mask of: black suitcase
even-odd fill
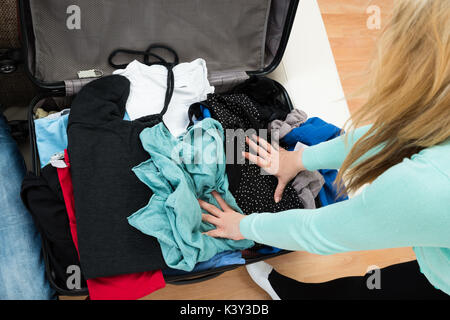
[[[108,58],[112,51],[123,47],[142,51],[153,43],[161,43],[174,48],[180,57],[180,62],[191,61],[199,57],[205,58],[208,66],[210,84],[216,87],[216,92],[224,92],[251,77],[264,77],[274,71],[281,61],[290,35],[299,0],[134,0],[127,1],[109,0],[98,2],[88,0],[19,0],[22,43],[27,71],[31,79],[40,89],[40,94],[33,99],[29,107],[28,120],[32,153],[32,169],[35,175],[41,174],[34,128],[34,109],[47,98],[52,97],[63,107],[68,107],[75,94],[87,83],[94,79],[78,79],[77,72],[87,70],[99,70],[104,75],[110,75],[114,70],[108,63]],[[243,265],[233,265],[184,275],[164,277],[167,284],[189,284],[211,279]],[[88,295],[87,287],[70,291],[55,284],[53,268],[46,252],[49,245],[43,237],[43,250],[48,280],[60,295]],[[246,265],[287,253],[283,250],[273,254],[260,255],[246,258]],[[286,102],[292,110],[292,102],[282,85],[274,81],[275,85],[281,89]],[[205,48],[203,41],[210,45],[205,52],[197,52],[199,48]],[[115,36],[105,39],[107,33]],[[126,58],[123,63],[131,62]],[[191,19],[179,19],[187,16]]]

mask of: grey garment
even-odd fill
[[[269,129],[272,133],[272,137],[278,141],[286,136],[290,132],[295,128],[298,127],[306,121],[308,117],[304,111],[298,109],[294,109],[289,113],[284,121],[280,120],[276,120],[272,121],[269,125]]]
[[[299,197],[304,205],[305,209],[312,209],[316,208],[315,203],[315,199],[322,188],[325,182],[323,176],[317,171],[313,171],[313,172],[305,170],[298,174],[292,183],[293,188],[297,191]]]
[[[325,183],[323,176],[317,171],[308,171],[306,170],[299,173],[292,182],[292,186],[296,191],[306,210],[307,209],[315,209],[315,199]],[[286,136],[289,132],[298,127],[306,121],[308,117],[304,111],[298,109],[294,109],[288,115],[284,121],[278,120],[273,121],[268,125],[273,139],[277,142]]]

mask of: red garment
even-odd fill
[[[135,300],[143,297],[155,291],[165,287],[165,282],[161,270],[145,272],[92,279],[86,280],[91,300]],[[67,150],[65,150],[65,158],[66,168],[57,168],[58,176],[67,210],[70,224],[70,229],[76,250],[78,251],[78,243],[74,205],[73,189]]]

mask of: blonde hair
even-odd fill
[[[367,101],[352,118],[353,124],[347,129],[353,129],[367,123],[373,124],[370,130],[355,143],[345,160],[336,180],[341,191],[355,191],[367,183],[372,182],[386,170],[425,148],[438,144],[450,138],[450,0],[397,0],[393,15],[390,22],[383,31],[377,46],[377,55],[372,64],[370,79],[366,87]],[[370,150],[378,146],[382,148],[380,152],[364,160],[357,161]]]

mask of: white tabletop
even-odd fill
[[[301,0],[298,9],[289,42],[281,64],[271,76],[285,86],[292,100],[295,107],[303,110],[311,117],[318,117],[341,128],[350,116],[347,103],[344,94],[336,65],[322,18],[319,7],[316,0]]]

